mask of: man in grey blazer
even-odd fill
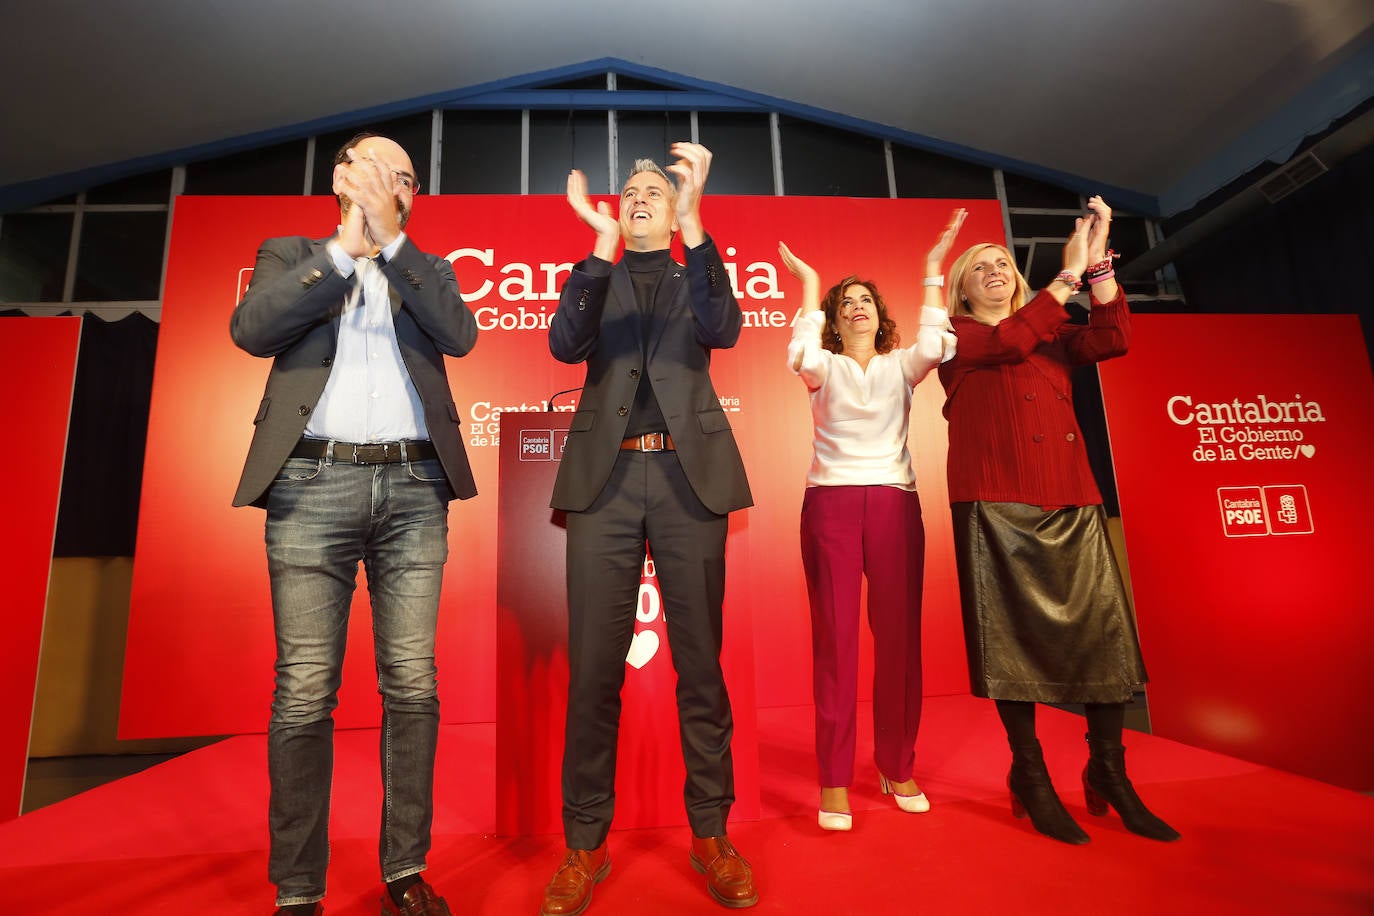
[[[449,914],[448,906],[421,877],[430,846],[434,767],[439,719],[434,648],[442,573],[447,556],[447,503],[476,495],[443,358],[464,356],[476,343],[476,320],[462,299],[449,262],[418,250],[403,232],[419,187],[410,159],[397,143],[373,134],[361,134],[345,144],[334,161],[333,187],[341,206],[337,234],[319,242],[300,237],[268,239],[259,250],[251,284],[231,319],[231,336],[240,349],[273,361],[234,504],[266,508],[266,542],[277,651],[275,685],[268,731],[270,879],[277,887],[277,914],[322,914],[327,864],[333,721],[358,562],[365,563],[372,610],[375,658],[382,698],[381,761],[384,792],[380,849],[382,914]]]
[[[733,722],[720,662],[728,512],[753,504],[741,457],[708,373],[712,349],[735,345],[743,317],[718,251],[701,224],[700,202],[712,158],[708,149],[693,143],[676,143],[671,149],[678,186],[651,160],[638,160],[621,193],[618,220],[604,202],[592,208],[584,175],[574,170],[568,178],[568,200],[576,214],[597,233],[592,256],[574,266],[549,329],[550,351],[563,363],[586,362],[586,379],[557,476],[551,506],[566,511],[570,681],[562,781],[566,854],[544,893],[543,916],[581,913],[611,866],[606,841],[613,813],[616,750],[625,659],[631,641],[646,541],[654,559],[675,670],[682,747],[687,774],[684,794],[692,836],[689,857],[715,900],[728,907],[751,907],[758,899],[750,866],[725,835],[734,789],[730,748]],[[676,264],[668,255],[673,233],[681,230],[686,264]],[[623,236],[625,250],[620,263],[611,264]]]

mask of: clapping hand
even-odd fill
[[[806,282],[809,278],[819,282],[819,275],[815,269],[792,253],[785,243],[779,241],[779,252],[785,267],[793,276]]]
[[[944,261],[952,247],[954,241],[967,216],[967,211],[963,208],[958,208],[953,213],[950,222],[935,245],[930,251],[927,257],[927,276],[938,276],[942,274]]]
[[[593,207],[588,196],[588,187],[585,175],[579,170],[570,170],[567,181],[567,199],[574,212],[583,222],[594,230],[597,237],[593,252],[597,256],[609,261],[613,259],[620,237],[619,223],[611,213],[610,207],[604,200],[599,202]]]
[[[353,258],[369,255],[376,248],[382,248],[394,241],[401,231],[394,177],[397,172],[390,164],[371,157],[364,157],[355,149],[348,149],[347,154],[349,161],[335,166],[333,177],[333,191],[352,202],[344,219],[340,243],[346,253]]]
[[[785,243],[780,241],[778,249],[784,265],[791,274],[802,281],[803,286],[801,312],[806,313],[820,308],[820,279],[817,271],[792,253]]]
[[[705,240],[705,236],[700,215],[700,203],[709,172],[712,154],[707,148],[699,144],[687,142],[675,142],[670,148],[670,154],[679,158],[665,169],[677,177],[676,217],[684,245],[694,248]]]
[[[1094,195],[1088,202],[1092,222],[1087,242],[1087,263],[1091,265],[1099,263],[1106,258],[1107,247],[1110,230],[1112,210],[1099,195]]]

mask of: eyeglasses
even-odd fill
[[[420,192],[421,186],[418,180],[407,173],[392,169],[390,170],[395,178],[396,182],[413,195]]]

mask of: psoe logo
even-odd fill
[[[518,457],[520,461],[547,461],[552,460],[552,430],[545,430],[523,429],[520,434]]]
[[[1223,530],[1226,537],[1246,537],[1268,535],[1269,531],[1265,516],[1261,487],[1230,487],[1217,489],[1223,524]]]
[[[1272,535],[1310,534],[1314,532],[1314,526],[1306,489],[1303,484],[1267,486],[1262,489],[1266,514]]]

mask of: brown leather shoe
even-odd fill
[[[451,911],[443,898],[438,897],[432,886],[422,880],[406,891],[402,898],[402,904],[398,909],[387,892],[381,898],[381,916],[451,916]]]
[[[541,916],[576,916],[586,910],[591,901],[593,888],[608,875],[611,866],[607,846],[604,841],[596,850],[580,850],[568,849],[563,860],[546,888],[540,911]]]
[[[707,876],[707,888],[713,898],[721,905],[732,908],[743,908],[755,905],[759,899],[753,880],[751,867],[725,835],[717,837],[703,838],[692,836],[690,860],[694,868]]]

